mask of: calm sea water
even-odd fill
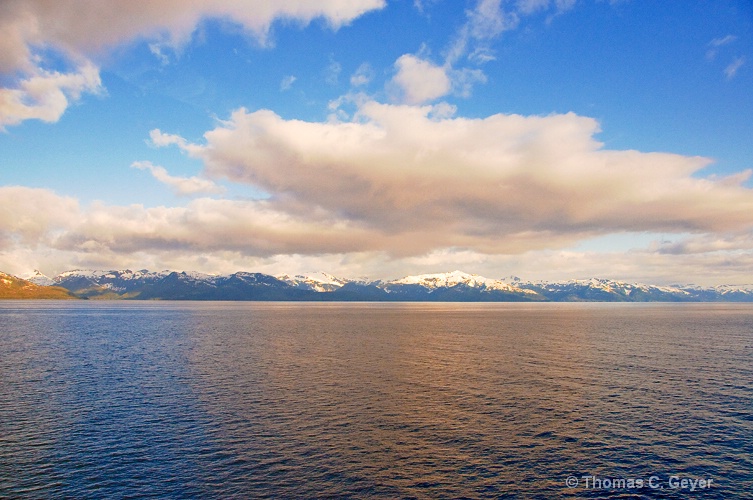
[[[82,302],[4,302],[0,304],[0,497],[25,498],[296,498],[319,497],[392,498],[753,498],[753,306],[737,304],[381,304]]]

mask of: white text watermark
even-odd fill
[[[578,476],[572,475],[566,478],[565,485],[569,488],[580,488],[590,490],[638,490],[642,489],[663,490],[679,490],[691,492],[702,490],[707,490],[713,487],[713,479],[706,477],[694,477],[680,474],[660,475],[653,475],[646,477],[605,477],[586,474]]]

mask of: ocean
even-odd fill
[[[753,498],[753,304],[455,303],[344,303],[7,301],[0,303],[0,498]]]

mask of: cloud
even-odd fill
[[[374,235],[357,227],[346,220],[336,219],[322,210],[314,208],[306,211],[305,215],[283,212],[266,200],[227,200],[199,198],[181,207],[112,206],[99,202],[82,209],[75,200],[44,190],[19,187],[0,188],[0,251],[44,246],[58,251],[116,256],[139,252],[158,254],[166,252],[235,252],[249,256],[268,256],[293,253],[318,254],[355,251],[369,246],[368,239]]]
[[[488,80],[482,70],[462,67],[465,63],[481,65],[497,59],[491,44],[505,32],[515,29],[520,25],[522,19],[537,13],[555,11],[549,17],[550,22],[553,17],[569,10],[575,5],[575,0],[521,0],[504,3],[500,0],[478,0],[474,8],[466,10],[466,21],[457,31],[453,39],[445,51],[445,59],[443,65],[445,72],[452,80],[455,95],[468,98],[474,85],[478,83],[484,83]]]
[[[5,0],[1,19],[5,50],[0,61],[0,69],[4,72],[29,69],[36,66],[32,57],[37,46],[49,45],[68,55],[95,57],[103,51],[139,38],[158,39],[178,45],[186,42],[202,19],[216,18],[229,20],[240,25],[263,43],[274,21],[284,19],[306,24],[317,18],[321,18],[334,28],[347,24],[368,11],[385,7],[385,0],[357,0],[346,2],[335,0],[308,2],[297,0],[213,0],[187,3],[181,0],[113,0],[103,9],[97,0],[59,0],[52,2],[41,0]]]
[[[721,263],[718,253],[753,252],[753,190],[745,187],[752,172],[721,178],[697,177],[709,159],[670,154],[606,149],[594,138],[600,127],[594,119],[573,114],[541,116],[496,115],[475,119],[456,117],[454,107],[442,102],[435,106],[387,105],[363,100],[351,121],[310,122],[284,119],[269,110],[250,112],[240,109],[206,133],[200,144],[155,129],[150,135],[153,145],[176,147],[204,163],[204,176],[252,186],[269,194],[264,200],[193,199],[185,205],[172,207],[113,206],[97,203],[81,208],[77,201],[45,190],[9,186],[0,190],[0,254],[30,260],[22,254],[69,256],[69,262],[131,263],[138,256],[146,262],[192,263],[202,255],[218,265],[220,255],[232,256],[231,262],[328,262],[353,270],[357,261],[372,272],[436,271],[442,255],[473,273],[506,267],[523,274],[537,257],[547,256],[560,274],[606,267],[606,262],[584,251],[567,250],[585,239],[626,232],[690,236],[622,256],[632,264],[597,273],[603,275],[639,270],[638,262],[651,263],[657,276],[665,276],[658,263],[668,264],[671,255],[685,262]],[[179,193],[195,194],[216,189],[216,184],[207,179],[175,177],[149,162],[139,162],[133,166],[147,171]]]
[[[369,84],[373,80],[374,76],[374,71],[372,67],[367,63],[362,63],[357,69],[350,79],[350,84],[355,87],[359,86],[363,86]]]
[[[750,276],[753,269],[753,234],[750,229],[728,232],[692,234],[672,243],[659,241],[646,247],[612,252],[575,251],[553,231],[548,242],[537,241],[534,230],[517,236],[530,239],[513,252],[489,253],[480,249],[449,245],[458,229],[451,219],[403,232],[379,230],[319,206],[294,207],[276,200],[227,200],[200,198],[180,207],[111,206],[99,202],[84,208],[74,199],[47,190],[22,187],[0,187],[0,270],[21,273],[37,268],[52,274],[72,268],[135,268],[201,270],[207,272],[229,272],[247,270],[273,273],[324,269],[344,276],[397,277],[410,273],[445,271],[458,268],[495,278],[513,274],[532,279],[586,278],[596,276],[658,283],[693,282],[701,284],[738,283],[741,276]],[[433,238],[433,245],[415,245],[411,252],[395,253],[396,246],[411,246],[411,240]],[[517,239],[513,234],[498,234],[497,240]]]
[[[496,115],[473,119],[456,116],[456,108],[446,103],[420,105],[450,92],[459,92],[457,72],[413,54],[400,57],[395,80],[411,104],[389,105],[373,102],[364,94],[352,94],[347,101],[356,111],[349,117],[317,122],[284,119],[270,110],[250,111],[239,109],[196,142],[155,129],[148,136],[155,147],[176,147],[204,163],[203,177],[181,178],[147,161],[133,164],[181,194],[219,193],[218,179],[250,185],[270,194],[266,200],[194,199],[179,207],[109,206],[101,203],[82,208],[77,201],[48,191],[19,187],[0,188],[0,262],[29,262],[28,255],[69,255],[68,262],[133,263],[196,263],[201,256],[218,268],[222,255],[234,265],[245,262],[263,263],[271,269],[279,263],[331,262],[343,269],[383,269],[382,273],[434,271],[445,261],[465,270],[499,276],[493,269],[506,269],[534,277],[535,267],[550,263],[558,274],[620,277],[635,273],[681,279],[684,265],[706,266],[683,274],[726,276],[720,266],[739,271],[752,262],[753,191],[745,186],[752,174],[748,171],[724,178],[702,177],[700,171],[711,162],[704,158],[626,150],[607,150],[595,138],[600,126],[594,119],[569,113],[544,116]],[[691,237],[630,253],[598,254],[571,250],[582,239],[627,232],[690,233]],[[64,88],[70,100],[98,82],[96,68],[89,69],[88,78],[51,73],[26,89],[32,95],[45,95],[47,88]],[[742,256],[738,263],[729,263],[732,254]],[[466,79],[481,78],[465,70]]]
[[[372,235],[358,251],[383,250],[398,255],[422,254],[438,248],[465,248],[484,253],[518,253],[533,249],[563,247],[586,237],[627,231],[688,232],[702,233],[747,230],[753,226],[753,192],[744,186],[750,171],[727,178],[698,178],[693,175],[710,163],[709,159],[662,153],[606,150],[593,137],[600,130],[595,120],[573,114],[542,116],[494,115],[481,119],[454,118],[443,106],[400,106],[365,102],[352,122],[309,122],[283,119],[271,111],[235,111],[229,120],[205,134],[205,145],[174,141],[190,154],[204,162],[207,176],[255,186],[271,195],[269,207],[301,218],[314,208],[343,223]]]
[[[737,40],[737,36],[729,34],[723,37],[715,38],[708,43],[708,49],[706,53],[706,58],[710,61],[714,60],[717,56],[721,47],[731,44]],[[738,56],[731,61],[723,70],[725,76],[727,80],[733,79],[736,75],[738,71],[745,63],[745,56]]]
[[[157,43],[150,43],[148,46],[150,51],[160,62],[161,66],[166,66],[169,62],[169,58],[164,52],[164,48],[163,44]]]
[[[479,0],[475,8],[470,10],[466,11],[466,22],[458,31],[453,41],[447,51],[446,64],[451,65],[457,64],[461,59],[469,54],[473,54],[476,62],[485,62],[494,59],[493,52],[488,43],[496,38],[503,32],[517,27],[519,20],[519,14],[514,11],[504,11],[500,0]]]
[[[164,167],[154,165],[147,161],[140,161],[132,163],[131,167],[136,169],[149,171],[155,179],[171,188],[177,194],[183,196],[190,196],[200,194],[218,194],[224,191],[222,187],[210,180],[200,178],[195,176],[190,178],[171,176]]]
[[[726,35],[726,36],[718,38],[713,39],[708,45],[710,47],[707,51],[706,56],[708,60],[713,60],[716,56],[718,52],[719,47],[730,44],[735,41],[737,37],[733,35]]]
[[[734,61],[725,68],[724,73],[727,79],[730,80],[735,77],[738,71],[743,65],[745,61],[745,58],[741,56],[742,57],[737,57]]]
[[[512,254],[490,254],[471,249],[438,246],[426,252],[396,257],[374,238],[374,233],[344,221],[332,220],[324,210],[312,210],[305,218],[281,212],[268,201],[197,199],[182,207],[111,206],[99,203],[83,208],[74,199],[58,195],[48,190],[19,187],[2,187],[0,196],[0,270],[20,274],[38,268],[49,275],[73,268],[123,269],[134,268],[189,270],[223,273],[245,270],[271,273],[290,272],[294,273],[322,269],[347,277],[395,278],[411,273],[448,271],[457,268],[495,278],[516,274],[524,278],[554,280],[574,278],[604,277],[653,283],[741,284],[741,278],[753,273],[753,234],[749,231],[720,234],[692,235],[677,243],[658,242],[645,248],[608,252],[577,251],[570,248],[532,249]],[[442,225],[431,229],[442,231]]]
[[[66,73],[39,71],[25,79],[21,80],[16,88],[0,88],[0,131],[10,125],[15,125],[25,120],[32,119],[38,119],[45,122],[55,122],[60,118],[71,102],[79,99],[82,93],[87,92],[97,93],[102,90],[100,77],[97,69],[90,64],[86,64],[71,73]]]
[[[335,60],[331,54],[330,57],[330,61],[325,70],[324,74],[325,82],[330,85],[337,85],[342,68],[341,64]]]
[[[406,54],[397,59],[395,66],[397,72],[391,81],[399,90],[403,102],[410,104],[417,104],[433,100],[448,94],[452,88],[452,83],[446,72],[446,68],[435,65],[428,61],[413,55]]]
[[[406,104],[420,104],[432,101],[450,94],[462,97],[469,97],[475,84],[480,83],[485,83],[487,79],[484,73],[478,69],[465,68],[458,70],[448,65],[440,66],[434,64],[430,61],[415,55],[405,54],[395,61],[396,73],[388,85],[393,90],[396,100]]]
[[[40,245],[49,244],[55,232],[71,227],[79,213],[79,206],[77,201],[72,198],[59,196],[50,190],[17,186],[5,186],[0,188],[0,253],[20,244],[29,251]]]
[[[283,78],[280,84],[280,89],[281,91],[285,91],[289,90],[297,79],[294,75],[290,75]]]
[[[468,97],[471,95],[473,86],[478,83],[487,83],[487,76],[481,70],[476,69],[465,68],[461,70],[452,70],[448,71],[452,84],[453,94],[463,97]]]
[[[165,59],[162,50],[165,46],[177,47],[187,42],[199,23],[205,18],[219,18],[238,24],[262,44],[267,43],[271,27],[276,20],[291,20],[304,25],[319,17],[335,29],[371,10],[384,8],[386,0],[327,0],[315,2],[296,0],[213,0],[186,3],[180,0],[112,0],[103,8],[97,0],[5,0],[0,7],[0,73],[13,82],[1,91],[0,124],[11,125],[26,119],[57,120],[70,102],[78,98],[82,92],[96,92],[100,85],[96,61],[113,48],[140,39],[152,40],[150,50],[164,63]],[[51,54],[77,70],[72,72],[49,67],[45,56]],[[40,85],[40,81],[45,81],[48,92],[40,103],[37,96],[29,93],[28,86]]]

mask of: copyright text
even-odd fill
[[[713,479],[704,477],[693,477],[673,474],[666,476],[653,475],[647,478],[641,477],[602,477],[594,475],[568,476],[564,484],[569,488],[579,488],[591,490],[633,490],[646,489],[661,490],[665,489],[674,490],[682,490],[692,492],[710,489],[713,484]]]

